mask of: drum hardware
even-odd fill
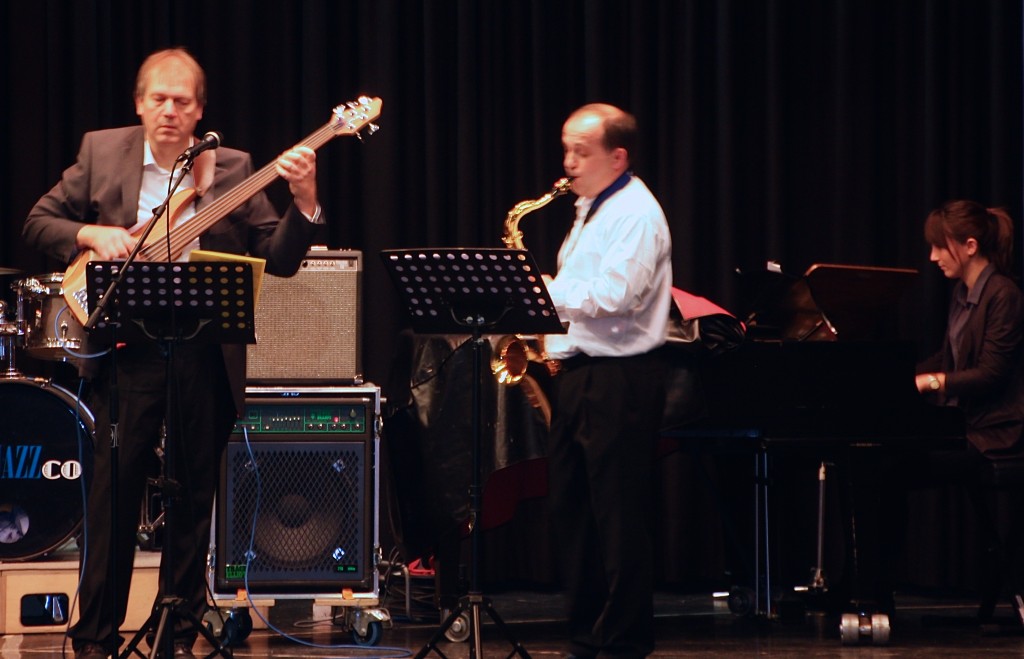
[[[83,346],[85,335],[84,329],[71,313],[63,296],[63,273],[47,273],[24,278],[13,283],[12,288],[17,294],[18,309],[17,314],[18,322],[22,323],[25,330],[24,348],[29,355],[40,360],[76,363],[81,358],[94,356],[78,354]]]
[[[163,500],[161,489],[162,485],[160,478],[156,477],[151,477],[147,479],[141,504],[139,525],[137,534],[138,546],[142,549],[151,551],[161,548],[162,539],[158,533],[165,527],[165,518]],[[155,452],[157,454],[160,466],[158,473],[164,472],[162,468],[166,443],[166,425],[162,423],[160,432],[159,445]]]
[[[163,484],[159,477],[150,477],[145,480],[145,494],[143,495],[138,517],[138,546],[144,550],[151,552],[160,549],[162,539],[159,534],[160,530],[164,528],[164,499],[161,490]],[[167,424],[160,424],[160,446],[155,450],[161,466],[159,473],[164,473],[164,451],[167,444]]]
[[[24,336],[24,325],[18,321],[11,322],[7,320],[7,303],[0,299],[0,362],[6,363],[6,367],[0,375],[0,379],[16,379],[24,377],[16,367],[16,349],[19,343],[19,337]]]

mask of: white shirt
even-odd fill
[[[645,353],[663,344],[671,300],[672,275],[671,262],[671,240],[667,222],[660,205],[643,182],[634,176],[626,186],[606,199],[587,222],[583,221],[594,199],[580,198],[576,202],[577,218],[558,255],[558,273],[549,286],[549,292],[561,320],[569,322],[568,335],[546,335],[545,346],[549,358],[562,359],[581,353],[593,356],[627,356]]]
[[[132,231],[150,220],[153,216],[153,209],[160,205],[166,197],[171,173],[157,164],[153,155],[149,144],[145,141],[142,183],[139,197],[138,216],[138,221]],[[196,215],[195,202],[191,201],[179,214],[173,226],[180,226]],[[190,252],[200,246],[198,238],[187,246],[178,260],[183,261],[188,261]],[[178,191],[195,186],[193,175],[190,171],[178,187]]]

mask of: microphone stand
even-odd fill
[[[110,552],[107,584],[111,600],[111,639],[118,639],[120,635],[120,616],[116,602],[119,587],[116,567],[117,561],[116,550],[120,529],[118,510],[119,494],[119,462],[120,444],[118,431],[119,421],[119,401],[117,381],[116,332],[119,322],[114,318],[109,324],[111,331],[111,349],[108,409],[110,432],[110,527],[109,532]],[[176,178],[172,177],[167,194],[161,204],[153,209],[153,217],[146,225],[136,244],[122,264],[117,276],[113,278],[102,296],[97,302],[83,326],[86,331],[92,330],[105,315],[116,291],[129,271],[129,266],[135,261],[155,226],[166,213],[172,198],[184,179],[192,170],[194,163],[194,154],[181,161],[182,165]],[[166,234],[170,237],[170,226]]]
[[[86,331],[94,328],[104,314],[113,294],[119,286],[127,273],[128,267],[136,260],[138,255],[152,231],[160,219],[166,212],[172,198],[183,180],[191,171],[194,165],[194,158],[188,158],[183,161],[177,178],[172,181],[167,194],[161,204],[153,209],[153,218],[148,222],[134,247],[124,261],[118,275],[114,277],[84,324]],[[170,234],[170,226],[167,233],[168,239]]]

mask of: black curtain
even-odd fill
[[[226,144],[249,150],[259,167],[327,121],[334,106],[363,93],[384,98],[381,131],[362,143],[345,136],[318,152],[322,202],[330,222],[322,238],[329,247],[361,249],[365,254],[363,340],[365,373],[372,381],[385,382],[404,319],[377,253],[383,248],[431,246],[499,246],[504,214],[518,201],[542,195],[561,174],[560,126],[568,112],[597,99],[620,105],[636,114],[643,135],[634,167],[662,201],[672,227],[675,284],[738,311],[736,268],[759,268],[770,258],[796,274],[815,261],[913,267],[923,272],[904,304],[901,334],[931,350],[941,336],[949,287],[928,259],[920,227],[927,212],[947,199],[965,197],[1008,208],[1018,224],[1022,216],[1022,3],[1006,0],[454,0],[344,2],[321,0],[271,3],[242,0],[97,0],[93,2],[41,1],[0,4],[3,147],[0,151],[0,265],[32,273],[64,270],[24,246],[19,235],[26,212],[72,161],[83,131],[137,122],[131,96],[135,72],[144,55],[157,48],[184,44],[209,73],[209,104],[199,130],[221,130]],[[523,220],[524,240],[544,269],[553,270],[554,254],[573,214],[563,198]],[[281,183],[270,189],[276,202],[288,201]]]

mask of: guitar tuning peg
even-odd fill
[[[365,130],[368,135],[372,135],[377,132],[380,128],[379,126],[373,123],[369,123],[364,126],[362,130],[360,130],[355,133],[355,137],[361,142],[363,142],[363,131]]]

